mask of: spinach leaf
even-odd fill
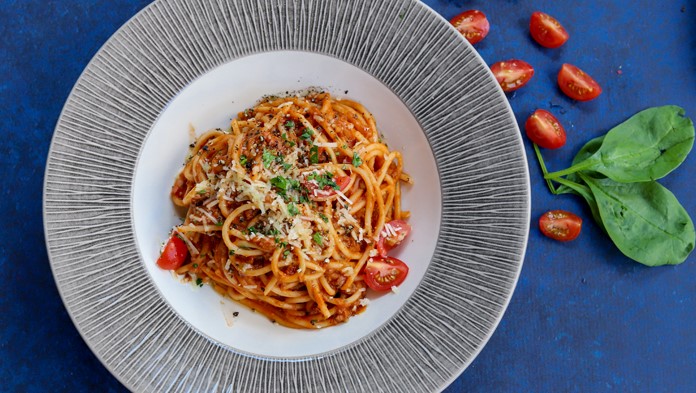
[[[636,183],[621,183],[608,179],[597,179],[580,172],[579,176],[591,190],[597,203],[598,210],[608,234],[617,247],[628,257],[648,266],[673,265],[684,262],[693,249],[696,242],[696,234],[693,223],[687,212],[672,193],[655,181]]]
[[[556,189],[557,194],[573,194],[582,197],[588,205],[591,211],[593,218],[598,225],[606,232],[598,210],[597,203],[591,190],[575,172],[567,176],[566,179],[561,178],[553,179],[561,185]],[[574,158],[573,165],[586,159],[594,154],[602,144],[605,136],[600,136],[589,141],[581,148]],[[592,173],[591,175],[597,178],[603,177],[600,173]]]
[[[567,193],[573,194],[581,197],[585,200],[589,207],[593,218],[600,228],[601,228],[606,232],[598,207],[597,202],[591,190],[587,185],[561,178],[553,179],[561,184],[557,192],[560,194]]]
[[[694,138],[694,127],[692,121],[684,115],[684,110],[676,106],[662,106],[648,109],[640,112],[614,128],[607,133],[599,149],[591,156],[565,170],[547,174],[545,178],[552,179],[580,171],[595,171],[601,173],[614,180],[622,183],[645,182],[661,178],[668,174],[682,163],[693,146]]]
[[[593,139],[586,143],[578,152],[574,158],[571,165],[575,165],[585,160],[597,152],[604,141],[605,135]],[[561,184],[557,189],[557,194],[565,194],[569,193],[583,196],[577,193],[576,193],[574,189]],[[577,183],[582,183],[582,181],[576,173],[571,173],[566,176],[567,180]],[[596,174],[591,174],[595,177],[599,177],[602,175]],[[553,180],[557,182],[557,179]]]

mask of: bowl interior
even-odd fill
[[[437,241],[441,217],[441,190],[437,167],[431,148],[417,120],[397,96],[375,78],[356,67],[332,57],[307,52],[277,51],[243,57],[218,67],[192,82],[170,102],[150,131],[142,147],[135,170],[132,203],[134,229],[141,258],[152,281],[173,310],[192,327],[212,340],[241,352],[262,357],[277,358],[297,358],[323,354],[358,341],[388,321],[404,304],[417,287],[430,263]],[[173,226],[181,222],[169,195],[173,180],[182,166],[194,133],[198,135],[212,128],[228,128],[230,120],[239,112],[254,105],[261,96],[302,90],[310,87],[319,87],[338,97],[348,97],[361,103],[375,115],[378,128],[391,148],[403,153],[405,171],[415,179],[415,185],[403,187],[403,208],[411,211],[412,233],[407,242],[397,249],[393,255],[409,264],[410,273],[398,292],[381,294],[368,292],[370,303],[365,312],[338,326],[320,330],[295,330],[271,323],[268,319],[227,298],[222,298],[208,286],[200,287],[180,282],[170,272],[159,269],[155,263],[161,247]]]

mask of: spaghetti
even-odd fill
[[[227,131],[216,129],[202,135],[192,144],[190,153],[172,188],[171,197],[175,204],[186,209],[185,222],[175,228],[170,243],[179,242],[181,246],[167,244],[158,264],[202,284],[210,284],[214,290],[263,314],[275,322],[292,328],[320,328],[338,324],[363,311],[367,305],[366,293],[368,285],[375,280],[398,285],[408,273],[384,253],[400,242],[410,229],[404,221],[410,214],[401,207],[401,184],[413,182],[402,170],[402,155],[397,151],[391,151],[379,136],[373,116],[356,101],[333,99],[328,93],[314,92],[301,96],[264,98],[254,107],[238,114]],[[367,278],[365,265],[380,262],[387,268]]]

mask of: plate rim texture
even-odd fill
[[[94,56],[74,86],[61,113],[51,143],[44,178],[43,201],[44,232],[51,267],[60,295],[74,324],[91,350],[118,380],[133,391],[253,391],[316,392],[355,391],[416,392],[443,390],[470,364],[489,339],[504,314],[520,274],[528,237],[531,201],[529,175],[521,136],[509,103],[479,55],[444,18],[418,0],[334,0],[159,0],[146,7],[120,28]],[[243,56],[279,50],[308,51],[335,57],[372,75],[396,94],[419,120],[435,156],[442,187],[442,211],[440,237],[431,264],[417,290],[389,322],[356,344],[316,357],[290,361],[270,360],[236,353],[203,337],[175,314],[153,285],[140,260],[131,228],[131,182],[142,143],[164,107],[189,83],[218,66]]]

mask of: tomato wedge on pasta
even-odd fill
[[[401,243],[411,232],[411,227],[405,220],[394,220],[385,225],[383,230],[381,231],[376,247],[376,248],[380,256],[386,257],[389,250],[393,249]]]
[[[399,286],[405,279],[409,270],[407,265],[402,261],[396,258],[390,257],[376,257],[367,263],[365,270],[365,279],[367,286],[376,291],[384,291],[393,290],[393,288]]]

